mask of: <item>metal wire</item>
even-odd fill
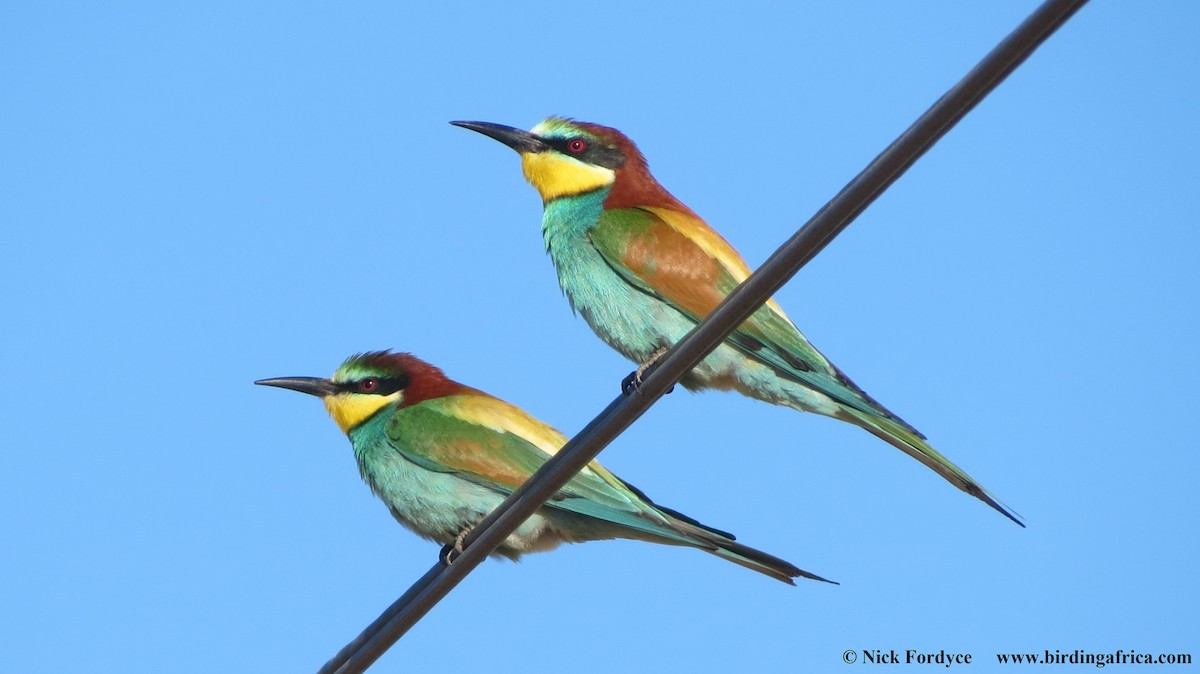
[[[439,561],[355,639],[319,670],[319,674],[358,674],[366,670],[509,535],[683,376],[705,357],[864,210],[878,196],[1081,7],[1088,0],[1047,0],[819,211],[756,271],[661,359],[634,394],[617,398],[487,517],[466,537],[463,553],[449,567]]]

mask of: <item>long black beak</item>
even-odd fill
[[[329,379],[310,377],[286,377],[282,378],[264,379],[253,382],[257,385],[272,386],[301,392],[323,398],[330,395],[340,393],[341,389]]]
[[[526,131],[505,125],[484,122],[468,121],[451,121],[450,124],[475,131],[492,138],[506,145],[521,154],[545,151],[551,149],[540,137]]]

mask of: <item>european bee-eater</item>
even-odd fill
[[[566,443],[564,435],[513,405],[447,378],[439,369],[411,355],[383,351],[352,356],[330,378],[294,377],[261,380],[254,383],[296,390],[322,398],[328,412],[351,442],[362,477],[400,523],[425,538],[447,545],[461,545],[463,536]],[[593,461],[505,540],[495,553],[514,559],[525,553],[550,550],[559,544],[621,538],[697,548],[787,583],[797,576],[826,581],[783,560],[736,542],[733,535],[704,525],[673,510],[661,506]]]
[[[607,344],[643,368],[680,339],[751,273],[746,263],[726,240],[653,178],[642,154],[630,139],[614,128],[552,116],[528,131],[486,122],[451,122],[500,141],[520,153],[524,177],[538,190],[544,205],[542,228],[545,244],[569,304]],[[729,336],[726,341],[680,381],[685,388],[731,390],[767,402],[824,415],[860,426],[915,458],[964,491],[980,499],[1024,527],[1023,523],[969,476],[926,442],[925,436],[867,394],[818,351],[796,327],[774,300],[770,300]]]

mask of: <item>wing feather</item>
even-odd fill
[[[513,405],[485,394],[474,392],[429,400],[398,411],[388,425],[386,433],[391,446],[408,459],[430,470],[447,472],[507,495],[525,481],[566,443],[565,436]],[[547,507],[563,509],[624,525],[658,535],[688,540],[664,514],[594,460],[571,480],[547,503]]]
[[[689,213],[658,207],[607,210],[589,232],[591,242],[614,270],[628,282],[698,321],[706,316],[731,292],[750,275],[750,268],[732,246],[701,219]],[[915,429],[885,408],[856,385],[814,347],[772,298],[729,336],[729,341],[752,358],[774,368],[783,375],[860,411],[894,420],[915,433]]]

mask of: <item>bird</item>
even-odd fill
[[[450,123],[491,137],[519,153],[524,175],[543,200],[542,234],[561,287],[571,307],[605,343],[638,365],[638,377],[751,274],[743,258],[720,234],[655,180],[642,153],[630,138],[612,127],[555,116],[542,120],[529,131],[491,122],[455,121]],[[679,382],[688,390],[731,390],[762,401],[837,419],[863,428],[927,466],[955,486],[987,504],[1024,528],[1022,520],[961,469],[929,444],[927,437],[869,395],[811,344],[774,299],[769,300]]]
[[[448,378],[441,369],[405,352],[375,351],[350,356],[330,378],[289,377],[258,380],[255,384],[294,390],[321,398],[330,416],[350,440],[362,478],[400,523],[420,536],[447,546],[443,559],[452,564],[453,551],[461,552],[466,534],[565,444],[567,437],[516,406]],[[612,539],[632,539],[669,545],[694,547],[793,586],[796,576],[833,583],[777,557],[736,542],[733,535],[705,525],[674,510],[656,504],[641,491],[592,461],[504,541],[492,554],[516,560],[525,553],[551,550],[560,544]]]

